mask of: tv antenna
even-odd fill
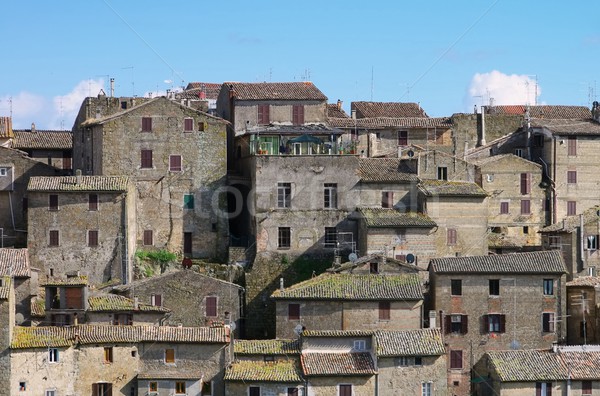
[[[131,69],[131,77],[132,93],[132,97],[136,96],[135,95],[134,77],[134,66],[128,66],[130,67],[125,67],[121,68],[122,70]]]

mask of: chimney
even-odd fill
[[[31,126],[31,132],[35,133],[36,132],[36,128],[35,123],[32,123]]]
[[[280,291],[283,291],[284,289],[284,279],[282,278],[280,278]]]
[[[81,169],[76,169],[75,173],[76,179],[76,183],[77,185],[81,184],[82,173]]]
[[[115,80],[114,78],[110,78],[110,97],[112,98],[114,95],[114,84]]]
[[[429,328],[437,328],[437,324],[436,320],[437,318],[437,314],[435,310],[430,310],[428,314],[429,318]]]
[[[356,109],[352,109],[351,112],[351,118],[355,120],[356,120]]]
[[[337,106],[338,110],[341,110],[342,108],[343,103],[339,98],[337,101]]]
[[[485,114],[486,108],[485,106],[481,106],[481,132],[480,145],[486,145],[485,126]]]
[[[134,309],[135,311],[139,310],[139,299],[136,295],[136,297],[134,297]]]
[[[74,313],[73,320],[73,325],[76,326],[78,325],[78,317],[77,313]]]
[[[552,345],[552,352],[555,353],[558,351],[558,346],[557,342],[553,342]]]

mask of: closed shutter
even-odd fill
[[[180,155],[171,155],[170,158],[170,163],[169,170],[173,172],[178,172],[182,171],[182,160]]]
[[[151,230],[144,230],[143,235],[143,244],[147,246],[149,246],[153,245],[153,231]]]
[[[521,175],[520,180],[521,178],[520,184],[521,194],[523,195],[530,194],[530,174],[528,173],[521,173]]]
[[[452,332],[452,316],[450,315],[446,315],[445,318],[445,333],[448,334]]]
[[[152,130],[152,118],[148,117],[142,117],[142,132],[151,132]]]
[[[141,168],[151,168],[153,167],[152,154],[152,150],[141,150]]]
[[[379,302],[379,319],[382,320],[390,320],[390,313],[391,315],[390,309],[391,311],[390,302],[388,301],[381,301],[383,302]]]
[[[65,288],[66,298],[66,309],[82,309],[83,307],[82,295],[83,295],[82,289],[79,287],[69,287]]]
[[[467,334],[468,330],[468,316],[466,315],[461,315],[461,334]]]
[[[300,318],[300,305],[298,304],[289,304],[288,307],[288,320],[299,320]]]
[[[500,333],[505,333],[506,321],[506,316],[504,315],[500,315]]]
[[[209,317],[216,317],[217,315],[217,297],[213,296],[210,296],[206,297],[206,316]]]

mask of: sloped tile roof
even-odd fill
[[[77,176],[59,176],[51,177],[35,176],[30,178],[28,186],[28,191],[66,192],[93,191],[103,191],[122,192],[127,190],[128,178],[124,176],[80,176],[80,182],[77,184]]]
[[[192,99],[200,99],[200,93],[204,92],[206,99],[217,99],[219,95],[222,84],[220,83],[191,82],[187,86],[183,92],[176,93],[176,97]]]
[[[568,373],[562,362],[557,354],[546,351],[532,350],[514,350],[512,351],[491,351],[487,352],[489,362],[499,377],[501,381],[512,382],[543,381],[564,380],[568,378]]]
[[[328,120],[329,125],[333,127],[348,129],[348,128],[371,129],[407,128],[405,129],[419,128],[423,129],[430,128],[440,128],[444,129],[451,128],[453,124],[451,119],[447,117],[426,118],[418,117],[407,117],[395,118],[387,117],[365,118],[354,119],[348,118],[330,117]]]
[[[291,360],[285,361],[270,362],[252,361],[238,361],[234,362],[225,369],[224,381],[251,381],[272,382],[301,383],[303,380],[299,366],[295,361]]]
[[[119,295],[110,294],[106,295],[92,296],[88,298],[89,307],[89,311],[94,312],[130,311],[137,310],[134,308],[135,304],[134,299],[130,299]],[[154,306],[147,304],[138,303],[138,307],[137,311],[148,312],[170,312],[170,309],[159,306]]]
[[[359,158],[359,164],[358,175],[360,178],[361,182],[386,183],[407,182],[418,182],[418,177],[411,169],[408,164],[404,160],[397,158]]]
[[[305,330],[301,333],[303,338],[318,337],[327,337],[325,338],[334,337],[369,337],[373,335],[375,331],[373,330]]]
[[[595,136],[600,135],[600,123],[593,120],[556,119],[556,120],[533,119],[531,122],[531,127],[543,127],[548,129],[555,134],[560,135],[582,135]]]
[[[11,275],[17,277],[30,277],[30,269],[28,251],[26,248],[19,249],[7,248],[0,248],[0,276],[7,276]]]
[[[295,355],[300,353],[300,343],[298,339],[272,339],[270,340],[235,340],[234,349],[234,354],[247,355]]]
[[[101,325],[80,325],[76,326],[59,327],[55,326],[29,327],[15,326],[11,345],[13,349],[24,348],[67,347],[77,343],[86,344],[120,343],[155,342],[182,343],[229,343],[229,330],[224,327],[186,327],[150,326]]]
[[[72,149],[72,131],[37,130],[33,132],[30,130],[14,130],[14,140],[11,146],[17,149],[45,149],[68,150]]]
[[[566,273],[565,265],[560,251],[556,250],[538,251],[532,252],[477,256],[450,257],[444,258],[434,258],[430,260],[430,268],[433,272],[440,273],[518,273],[538,274],[549,273],[559,274]]]
[[[420,300],[424,298],[421,288],[421,283],[417,274],[386,275],[372,274],[334,274],[326,273],[297,284],[283,290],[276,290],[271,297],[278,299],[311,300],[400,300]]]
[[[445,347],[440,329],[419,329],[417,330],[393,331],[380,330],[375,332],[375,337],[377,348],[376,352],[378,356],[426,356],[441,355],[445,354]]]
[[[582,276],[577,278],[576,278],[566,283],[567,287],[571,286],[588,287],[593,287],[597,285],[600,285],[600,277],[598,276]]]
[[[47,277],[44,281],[39,284],[42,286],[88,286],[88,278],[85,274],[80,276],[76,276],[63,278]]]
[[[576,232],[580,225],[581,220],[580,215],[573,215],[571,216],[565,216],[562,221],[553,224],[545,227],[539,231],[543,233],[550,232],[565,232],[569,233]],[[583,221],[584,225],[586,225],[600,221],[600,204],[593,207],[588,209],[587,209],[582,213],[583,217]]]
[[[243,133],[245,135],[254,135],[258,134],[263,135],[295,135],[293,137],[304,134],[315,135],[322,138],[325,142],[329,141],[330,135],[340,135],[344,133],[343,131],[329,127],[328,125],[322,124],[308,124],[300,125],[278,124],[270,124],[266,126],[260,126]]]
[[[419,187],[426,196],[461,196],[482,197],[486,197],[487,193],[478,185],[475,183],[454,181],[434,180],[424,179],[419,183]]]
[[[584,106],[547,105],[537,105],[535,106],[529,106],[529,113],[531,118],[562,119],[588,119],[592,117],[591,111],[588,107]],[[500,106],[496,106],[486,107],[486,114],[526,115],[525,114],[527,106],[523,105],[504,105]]]
[[[205,372],[201,370],[190,370],[189,367],[181,367],[183,368],[165,366],[158,370],[146,370],[142,371],[137,375],[137,379],[152,380],[170,380],[168,379],[177,380],[197,380],[202,379]]]
[[[2,286],[0,286],[0,300],[8,300],[10,296],[11,287],[10,286],[10,278],[8,277],[4,279],[3,280]]]
[[[14,137],[14,135],[12,127],[12,118],[10,117],[4,116],[0,116],[0,138],[10,138]]]
[[[351,103],[351,109],[356,110],[356,114],[357,118],[392,117],[390,118],[411,117],[428,117],[424,110],[423,110],[418,103],[386,102],[376,102],[359,101]]]
[[[287,82],[269,83],[265,82],[261,83],[246,83],[226,82],[225,84],[232,87],[235,91],[235,97],[239,100],[313,100],[326,101],[327,97],[311,82]]]
[[[335,118],[349,118],[348,114],[340,107],[336,104],[327,104],[327,111],[328,117]]]
[[[600,379],[600,352],[596,351],[574,352],[563,352],[560,353],[560,357],[564,363],[564,364],[569,370],[573,380],[596,380]]]
[[[422,227],[431,228],[437,225],[431,218],[425,214],[412,212],[404,212],[391,208],[358,208],[358,214],[365,220],[367,228],[390,228],[399,227],[403,228],[408,227]]]
[[[35,297],[30,300],[31,314],[32,317],[41,318],[45,317],[45,301],[43,298]]]
[[[494,155],[487,157],[482,157],[474,159],[469,161],[479,166],[487,165],[488,164],[503,160],[507,160],[513,163],[521,162],[522,164],[526,164],[532,167],[541,168],[540,164],[533,162],[521,157],[517,156],[513,154],[497,154],[499,155]],[[519,164],[515,166],[520,166]]]
[[[374,362],[370,353],[366,352],[352,353],[336,353],[317,352],[313,353],[303,353],[301,356],[301,362],[303,371],[306,376],[326,376],[330,375],[335,376],[370,376],[377,373]]]
[[[204,282],[218,283],[219,284],[237,289],[243,289],[243,287],[239,285],[213,277],[208,276],[195,271],[177,269],[175,270],[171,270],[162,274],[157,275],[133,281],[127,284],[122,284],[112,287],[112,290],[120,292],[124,292],[135,289],[137,287],[164,283],[170,279],[175,277],[182,276],[190,282],[201,284]]]

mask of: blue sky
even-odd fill
[[[473,104],[487,104],[492,97],[495,104],[533,104],[590,105],[590,100],[596,100],[596,81],[600,55],[600,24],[595,3],[554,1],[537,2],[506,0],[404,2],[400,1],[314,1],[288,2],[231,0],[227,2],[134,0],[38,1],[5,1],[0,32],[3,54],[0,64],[0,116],[12,114],[14,128],[29,128],[33,121],[39,129],[70,129],[83,97],[97,95],[102,86],[108,93],[108,77],[115,78],[115,96],[143,96],[197,81],[221,83],[225,81],[262,82],[313,81],[332,103],[341,99],[347,112],[352,101],[385,101],[418,102],[430,116],[445,116],[473,110]]]

